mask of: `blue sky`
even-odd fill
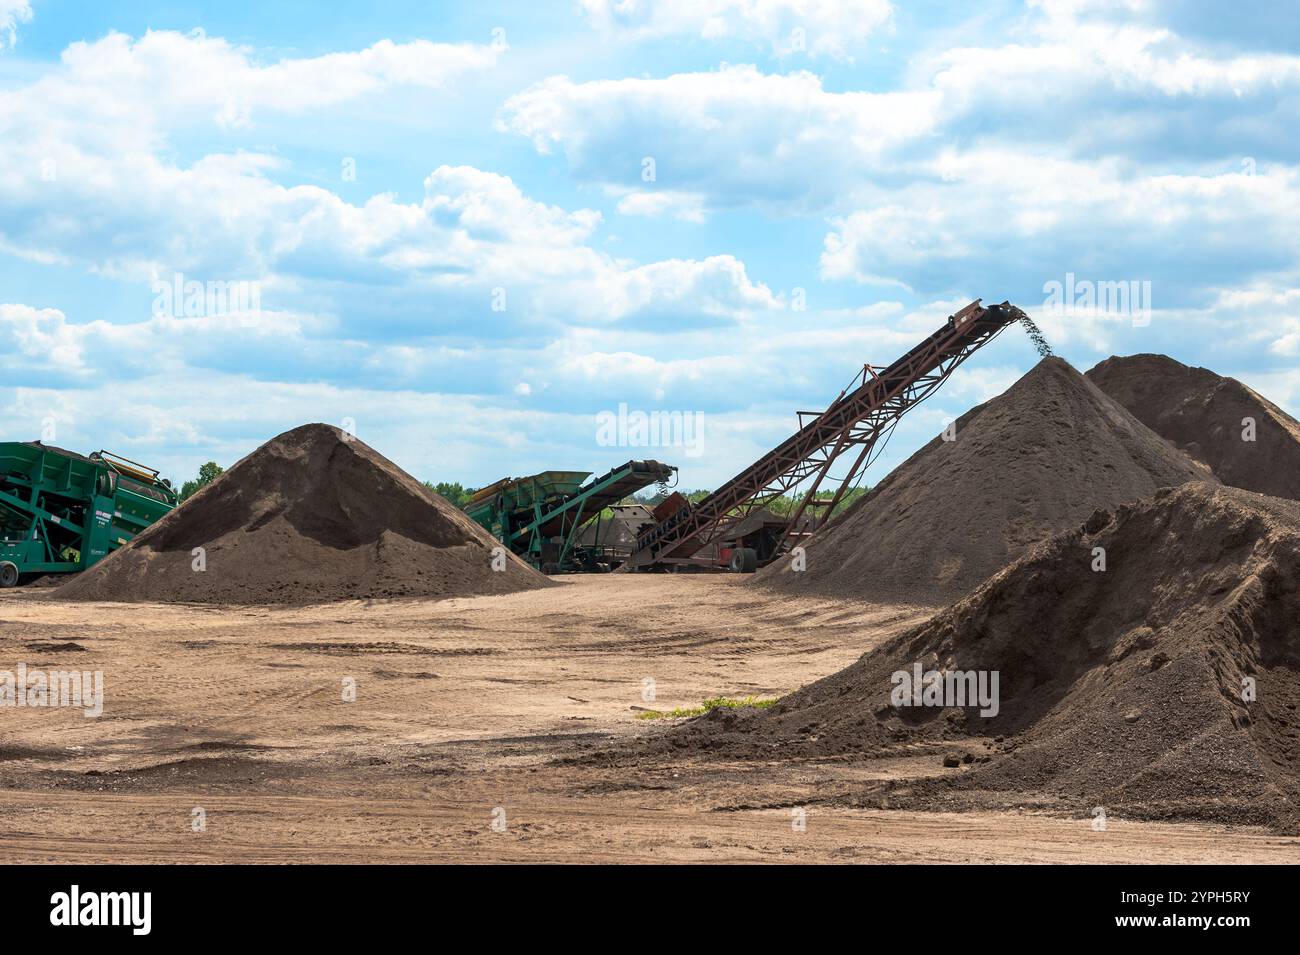
[[[634,456],[680,464],[685,487],[714,487],[789,434],[797,411],[824,406],[865,362],[887,364],[971,298],[1015,301],[1037,318],[1058,351],[1083,371],[1106,356],[1154,350],[1240,378],[1294,413],[1300,410],[1300,229],[1300,15],[1293,4],[1256,3],[1225,16],[1217,3],[1156,0],[1046,0],[979,4],[812,0],[433,4],[185,3],[110,5],[48,0],[0,0],[0,434],[87,450],[106,447],[187,478],[208,458],[228,465],[278,432],[311,420],[345,425],[420,478],[474,484],[545,469],[604,470]],[[1015,329],[970,360],[932,400],[906,417],[871,477],[873,481],[971,405],[997,394],[1033,365],[1035,353]],[[673,447],[603,447],[597,414],[620,407],[702,415],[701,454]],[[256,290],[255,300],[188,308],[159,303],[160,282]],[[1072,277],[1077,289],[1136,282],[1129,303],[1053,300],[1048,288]]]

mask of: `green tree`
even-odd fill
[[[475,489],[462,486],[459,482],[440,482],[436,484],[425,480],[424,485],[430,490],[443,497],[458,508],[463,508],[467,504],[474,493]]]
[[[195,479],[184,482],[179,493],[179,499],[183,502],[203,487],[209,484],[225,470],[214,462],[209,461],[200,466],[198,474]]]

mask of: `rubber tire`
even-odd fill
[[[7,588],[15,586],[18,582],[20,574],[17,565],[10,561],[0,561],[0,587]]]
[[[757,570],[758,560],[757,550],[750,548],[736,548],[732,553],[729,567],[732,572],[752,574]]]

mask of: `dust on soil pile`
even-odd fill
[[[343,599],[418,596],[444,597],[510,592],[548,585],[547,579],[510,554],[505,572],[491,571],[491,551],[498,543],[464,514],[355,437],[327,424],[309,424],[286,432],[253,452],[133,541],[51,594],[57,599],[264,604],[305,604]],[[206,571],[194,571],[192,550],[205,548]]]
[[[1089,379],[1151,429],[1209,467],[1221,482],[1270,495],[1300,499],[1300,422],[1240,382],[1200,367],[1189,367],[1163,355],[1143,354],[1108,358],[1086,373]],[[1255,420],[1255,441],[1242,440],[1244,418]]]
[[[1197,480],[1214,480],[1207,469],[1165,442],[1060,358],[1046,358],[1002,395],[966,413],[956,421],[956,440],[947,442],[936,436],[806,545],[806,570],[795,573],[784,559],[760,572],[755,582],[793,591],[845,597],[942,605],[966,593],[1040,541],[1085,519],[1093,511],[1152,495],[1159,488]]]
[[[674,752],[703,750],[743,758],[929,755],[937,772],[944,754],[970,753],[965,768],[905,786],[881,784],[861,801],[938,808],[1032,804],[1084,813],[1099,805],[1132,817],[1210,819],[1295,827],[1300,784],[1300,503],[1216,485],[1194,482],[1110,513],[1099,511],[1079,528],[1056,536],[929,621],[885,643],[847,668],[791,694],[770,710],[716,711],[650,743]],[[1000,710],[994,718],[979,716],[979,707],[892,707],[893,674],[920,663],[926,671],[998,671]],[[1092,571],[1095,547],[1106,549],[1107,570]],[[1244,678],[1255,680],[1256,701],[1243,702]]]

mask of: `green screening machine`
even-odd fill
[[[477,491],[463,510],[516,554],[546,573],[607,570],[621,562],[621,556],[605,548],[580,544],[580,528],[592,521],[601,521],[607,508],[652,484],[666,484],[677,469],[653,460],[628,462],[603,475],[588,480],[590,472],[548,471],[521,478],[505,478]]]
[[[23,575],[81,571],[96,563],[177,506],[177,498],[168,482],[160,479],[156,471],[102,450],[85,456],[36,442],[0,442],[0,586],[15,586]]]

